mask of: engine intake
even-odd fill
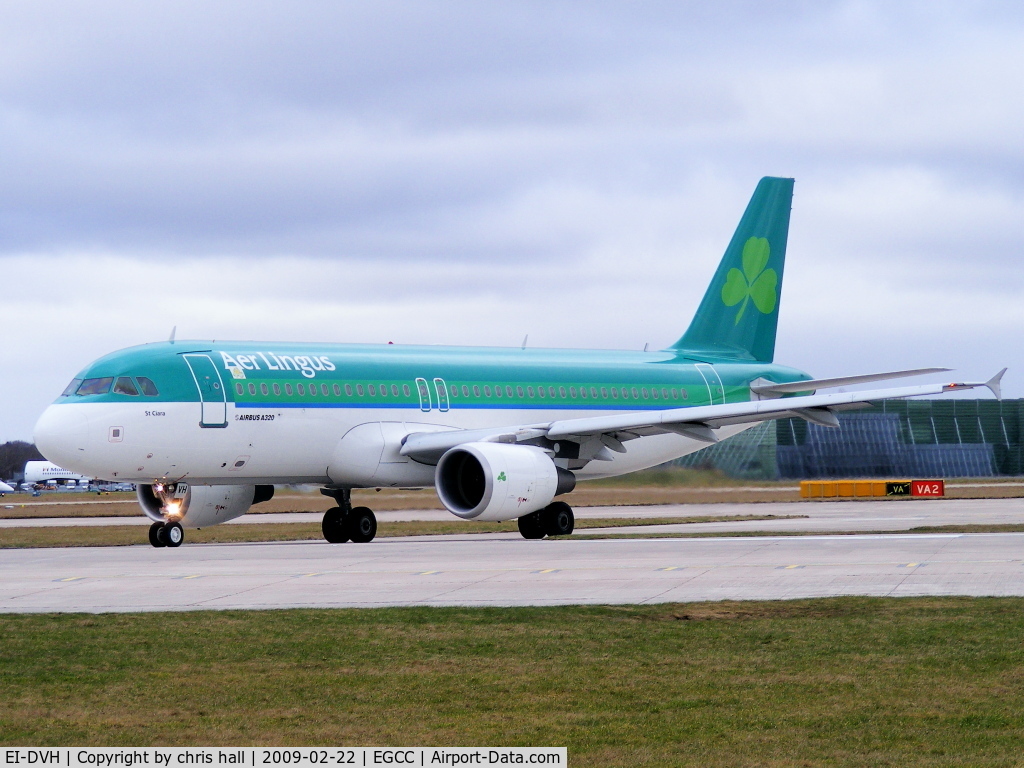
[[[435,472],[435,485],[438,496],[447,509],[459,517],[484,521],[502,521],[517,518],[546,507],[556,495],[569,492],[575,487],[575,476],[569,471],[556,467],[549,455],[540,448],[496,443],[474,442],[452,448],[441,457]]]
[[[147,517],[158,522],[175,521],[188,528],[202,528],[231,520],[247,512],[253,504],[263,502],[273,497],[274,487],[270,485],[195,486],[185,483],[141,484],[137,486],[137,495],[140,505]]]

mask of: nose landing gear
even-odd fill
[[[339,507],[334,507],[325,512],[322,523],[322,530],[325,540],[331,543],[344,543],[350,540],[355,543],[368,543],[376,536],[377,523],[374,513],[367,507],[351,508],[351,491],[347,489],[322,489],[321,493],[333,497],[339,503]]]
[[[151,545],[155,547],[178,547],[183,543],[184,537],[184,533],[182,527],[179,523],[173,521],[164,523],[156,522],[151,525],[149,531],[149,540]]]

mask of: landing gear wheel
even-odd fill
[[[322,523],[322,530],[325,540],[330,543],[344,543],[348,541],[350,537],[346,523],[344,511],[339,507],[334,507],[325,512]]]
[[[157,539],[163,546],[172,547],[178,547],[183,543],[184,537],[184,533],[181,525],[176,522],[169,522],[162,525],[157,532]]]
[[[166,545],[159,539],[159,534],[164,524],[159,522],[154,522],[149,529],[149,542],[154,547],[163,547]]]
[[[554,502],[547,507],[542,512],[543,525],[545,532],[548,536],[562,536],[571,534],[574,529],[574,516],[571,508],[566,502]]]
[[[356,507],[351,510],[348,517],[348,532],[351,539],[354,543],[366,543],[372,541],[376,534],[377,528],[377,522],[373,513],[369,508],[363,507]]]
[[[536,512],[520,517],[517,522],[520,533],[526,539],[542,539],[545,535],[545,531],[541,516],[542,512]]]

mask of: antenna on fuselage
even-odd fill
[[[174,326],[170,334],[168,341],[172,344],[175,342],[176,330],[176,326]]]
[[[524,337],[521,347],[522,350],[525,350],[527,345],[528,338],[528,334],[527,333]]]

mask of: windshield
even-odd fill
[[[76,379],[73,379],[63,392],[61,396],[66,397],[71,395],[75,393],[78,388],[82,383],[82,379]]]
[[[109,391],[114,377],[104,377],[98,378],[85,379],[78,388],[76,392],[77,395],[90,395],[105,394]]]

